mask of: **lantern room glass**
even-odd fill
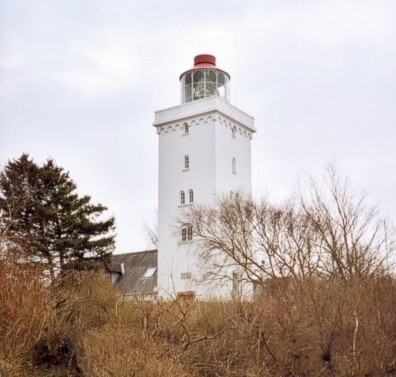
[[[182,91],[182,103],[185,103],[213,96],[219,96],[229,102],[229,76],[220,70],[212,69],[198,69],[187,72],[181,77]]]

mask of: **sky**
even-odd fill
[[[353,183],[367,193],[369,203],[378,205],[382,214],[396,223],[396,1],[374,0],[298,0],[166,0],[0,0],[0,170],[9,161],[27,152],[39,164],[50,158],[69,172],[81,195],[86,194],[109,208],[108,214],[115,215],[117,227],[117,253],[143,250],[150,246],[145,233],[145,224],[151,228],[156,222],[158,189],[158,137],[153,126],[154,111],[178,105],[180,101],[179,74],[192,67],[194,55],[208,53],[217,56],[217,66],[231,74],[231,103],[254,117],[257,131],[252,141],[252,186],[255,197],[264,195],[277,201],[285,198],[296,188],[298,178],[307,174],[320,175],[330,162],[348,175]]]

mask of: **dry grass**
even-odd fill
[[[96,331],[89,331],[84,337],[81,342],[81,355],[79,359],[79,364],[85,376],[96,377],[108,377],[112,376],[125,377],[169,377],[173,376],[188,377],[196,375],[185,366],[178,360],[173,358],[161,344],[145,337],[142,332],[130,326],[109,324]]]
[[[281,282],[263,295],[262,300],[250,302],[196,302],[186,301],[150,302],[139,300],[123,302],[118,299],[114,288],[102,273],[72,273],[63,277],[47,288],[38,283],[38,271],[27,266],[17,265],[11,270],[3,261],[0,265],[1,332],[0,345],[0,376],[86,376],[90,377],[125,376],[160,377],[197,376],[245,377],[272,376],[396,376],[396,282],[391,278],[368,279],[357,283],[315,279]],[[35,371],[26,367],[28,359],[34,360]]]
[[[17,253],[11,250],[1,252],[0,261],[0,371],[0,376],[22,376],[21,367],[24,355],[35,345],[40,336],[49,311],[47,296],[46,290],[41,283],[41,270],[36,266],[22,263],[18,257]]]
[[[285,284],[280,284],[259,301],[249,302],[190,302],[180,301],[152,303],[135,301],[123,304],[119,309],[118,323],[126,326],[132,337],[140,336],[153,342],[167,355],[199,376],[377,376],[396,376],[396,285],[394,279],[384,278],[351,283],[318,280],[289,281]]]

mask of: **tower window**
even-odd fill
[[[188,134],[189,132],[189,125],[186,123],[184,123],[184,134]]]
[[[189,226],[184,226],[181,230],[181,238],[182,242],[191,241],[192,239],[193,234],[192,227],[191,225],[187,225]]]
[[[185,169],[189,169],[189,164],[190,166],[189,161],[189,157],[190,156],[186,155],[184,157],[184,167]]]
[[[180,300],[184,301],[188,301],[190,302],[195,300],[196,299],[196,295],[194,291],[188,291],[184,292],[178,292],[177,295],[177,299]]]
[[[194,194],[192,189],[190,189],[189,192],[189,202],[192,203],[193,203],[194,199]]]
[[[182,272],[180,276],[181,280],[187,280],[191,279],[192,275],[191,272],[184,272],[183,274]]]
[[[232,173],[236,174],[237,170],[237,167],[236,158],[233,158],[232,161]]]
[[[185,204],[185,193],[186,192],[182,191],[180,193],[180,202],[181,204]]]

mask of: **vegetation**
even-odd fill
[[[13,376],[24,375],[21,372],[21,363],[40,338],[44,327],[51,311],[47,300],[46,289],[43,285],[41,280],[42,272],[38,267],[19,262],[18,258],[14,250],[0,250],[0,341],[0,376]]]
[[[18,159],[9,162],[0,174],[0,227],[3,245],[7,243],[9,249],[19,248],[24,251],[25,257],[31,261],[39,262],[43,265],[53,278],[55,274],[71,267],[75,268],[81,266],[85,260],[104,259],[109,258],[114,248],[114,217],[103,220],[99,218],[106,209],[102,204],[90,204],[91,199],[88,195],[80,197],[76,192],[76,185],[62,168],[55,165],[54,161],[50,159],[40,167],[25,154]]]
[[[345,282],[361,281],[370,278],[381,277],[390,273],[395,249],[395,231],[389,221],[380,217],[377,208],[368,206],[364,195],[355,190],[348,180],[330,166],[322,180],[317,181],[310,178],[293,197],[280,204],[274,204],[265,199],[257,201],[239,194],[233,198],[223,197],[215,207],[193,206],[185,212],[179,221],[182,226],[191,225],[194,230],[195,253],[200,256],[202,266],[206,266],[206,279],[220,281],[232,278],[232,271],[239,271],[240,278],[265,289],[268,279],[335,279]]]
[[[0,377],[68,377],[192,376],[199,377],[373,376],[396,376],[396,283],[390,264],[394,237],[389,224],[378,218],[376,210],[365,207],[363,199],[351,191],[347,182],[330,173],[330,185],[321,186],[313,182],[292,200],[278,206],[262,201],[258,203],[243,197],[220,201],[219,206],[211,209],[196,207],[186,214],[188,223],[194,226],[195,237],[202,249],[202,257],[215,273],[210,277],[223,280],[231,269],[238,268],[244,278],[260,288],[256,299],[220,301],[160,300],[147,301],[138,297],[128,301],[120,297],[102,270],[65,269],[50,279],[43,279],[48,264],[37,264],[32,256],[38,249],[38,237],[33,229],[25,234],[20,233],[25,216],[38,216],[29,203],[37,203],[35,190],[22,202],[25,207],[20,216],[10,216],[10,211],[2,211],[0,242]],[[29,184],[30,173],[21,189],[37,189],[40,185]],[[9,208],[15,209],[20,201],[8,199]],[[34,169],[26,157],[27,169]],[[73,259],[80,255],[69,252]]]
[[[0,276],[0,299],[8,304],[1,310],[0,376],[87,376],[91,377],[114,376],[124,377],[135,376],[239,376],[396,376],[396,281],[389,277],[373,277],[359,283],[341,281],[304,279],[291,282],[281,281],[257,301],[208,301],[202,302],[180,301],[145,301],[138,298],[127,302],[119,298],[106,276],[94,271],[75,271],[55,281],[49,288],[34,284],[35,274],[29,275],[30,287],[26,287],[27,279],[9,279],[3,272]],[[3,257],[0,262],[3,269],[5,261]],[[18,293],[10,296],[10,291]]]

